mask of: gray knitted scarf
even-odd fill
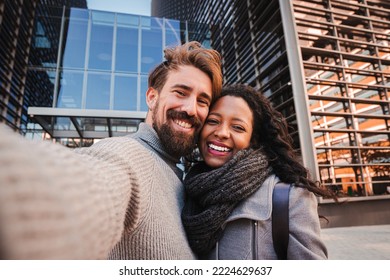
[[[192,168],[190,172],[186,177],[184,182],[186,193],[186,201],[182,213],[182,220],[191,248],[201,257],[210,252],[220,237],[222,230],[222,226],[237,204],[255,192],[262,184],[271,172],[268,160],[262,149],[254,150],[250,149],[240,151],[230,160],[221,167],[216,169],[209,169],[204,163],[200,163]]]

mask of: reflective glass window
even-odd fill
[[[85,104],[86,109],[110,109],[110,75],[103,73],[89,73],[88,76],[87,88],[86,105]]]
[[[84,20],[77,20],[71,18],[68,22],[68,29],[65,36],[63,45],[64,45],[63,63],[62,64],[63,67],[67,67],[84,68],[85,57],[86,43],[87,34],[88,28],[88,21]]]
[[[120,71],[137,72],[138,67],[138,27],[122,25],[118,25],[117,29],[116,48],[115,70]]]
[[[33,47],[36,49],[48,49],[52,48],[52,42],[50,39],[56,39],[54,38],[53,37],[53,35],[57,35],[56,33],[50,34],[47,31],[48,28],[50,31],[50,26],[45,25],[44,20],[42,19],[37,19],[36,24],[36,28],[33,39]],[[53,26],[60,24],[60,21],[49,17],[48,21],[53,23]],[[52,38],[49,38],[49,36],[52,36]]]
[[[80,118],[82,129],[86,131],[84,132],[103,132],[108,131],[107,120],[106,118]]]
[[[389,172],[390,168],[390,165],[389,167],[390,161],[390,149],[388,148],[384,148],[382,149],[377,147],[373,147],[373,149],[363,149],[362,152],[362,158],[364,159],[365,163],[378,165],[382,165],[382,169],[379,167],[373,167],[373,169],[377,169],[379,171],[374,173],[380,174],[379,170],[383,170],[383,171],[388,170]],[[388,140],[386,144],[390,144]],[[386,172],[382,173],[386,175]]]
[[[115,79],[114,95],[114,99],[113,110],[124,110],[137,111],[137,76],[132,77],[124,76],[116,76]]]
[[[379,91],[373,90],[369,89],[371,90],[356,90],[354,93],[355,98],[364,99],[371,99],[376,100],[380,99],[380,95]]]
[[[352,120],[350,116],[320,116],[312,114],[314,115],[311,118],[313,123],[313,127],[316,129],[322,128],[341,129],[351,129],[351,126]]]
[[[146,92],[148,88],[148,77],[146,76],[141,76],[140,94],[140,111],[148,111],[148,107],[146,101]]]
[[[55,117],[54,129],[59,130],[75,130],[75,128],[69,117],[57,117],[56,119]]]
[[[94,69],[111,70],[112,60],[113,37],[113,33],[114,15],[116,14],[110,13],[105,13],[93,11],[92,14],[92,19],[90,40],[89,59],[89,68]]]
[[[81,19],[88,20],[89,16],[89,10],[85,9],[71,8],[70,11],[70,15],[69,17],[73,19]]]
[[[35,65],[41,65],[44,63],[49,63],[52,65],[56,66],[58,53],[58,42],[60,41],[61,25],[61,18],[46,17],[48,18],[36,18],[36,31],[33,35],[31,44],[32,44],[29,55],[30,64]],[[27,39],[28,35],[22,33],[18,35],[23,37],[21,38]],[[23,48],[25,52],[28,49]]]
[[[57,107],[62,108],[81,108],[82,101],[83,81],[83,76],[84,76],[83,72],[65,70],[60,73],[60,81],[59,85],[58,94]]]
[[[385,131],[387,130],[386,121],[385,119],[378,118],[358,117],[357,120],[358,124],[358,128],[361,130],[368,131],[375,131],[379,133],[381,132],[379,131]]]
[[[139,26],[139,22],[140,16],[137,15],[123,14],[118,13],[117,16],[117,22],[118,26],[123,26],[121,25],[130,26]]]
[[[165,32],[165,45],[168,46],[174,46],[179,45],[181,44],[180,29],[180,21],[174,20],[170,20],[166,19],[164,20]]]
[[[126,133],[126,134],[135,132],[137,131],[138,123],[140,122],[129,119],[111,119],[111,127],[113,132]]]
[[[143,18],[141,50],[141,73],[148,73],[156,65],[161,62],[163,58],[162,37],[162,23],[163,19],[153,18]]]
[[[375,132],[377,133],[362,133],[360,134],[361,140],[361,142],[363,146],[372,147],[379,146],[383,146],[383,143],[389,143],[389,133],[384,126],[383,128],[376,131]]]
[[[384,195],[389,193],[390,191],[390,176],[386,174],[388,174],[389,166],[385,166],[373,166],[369,169],[373,172],[374,176],[372,176],[372,188],[373,194],[378,195]]]
[[[26,80],[24,100],[24,106],[30,106],[49,107],[53,106],[54,85],[55,83],[54,81],[55,73],[54,69],[47,68],[44,70],[28,70]],[[13,76],[10,91],[10,95],[17,100],[20,98],[20,94],[21,84],[19,84],[15,78],[17,76]]]
[[[351,146],[356,145],[355,141],[353,137],[353,133],[329,132],[328,134],[327,132],[328,142],[330,146],[344,147],[347,146]]]

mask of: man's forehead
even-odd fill
[[[203,88],[204,92],[212,95],[212,81],[208,74],[197,68],[193,66],[181,66],[177,69],[172,69],[169,73],[166,81],[169,85],[169,87],[174,87],[174,86],[191,89],[199,88]]]

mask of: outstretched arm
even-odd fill
[[[125,170],[112,163],[101,160],[88,155],[79,154],[63,146],[45,141],[34,141],[28,140],[10,131],[4,126],[0,124],[0,258],[5,259],[104,259],[112,248],[120,239],[123,230],[126,212],[131,196],[131,178],[129,178],[129,170]]]

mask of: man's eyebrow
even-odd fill
[[[171,87],[174,88],[180,88],[186,90],[192,90],[193,88],[187,85],[183,84],[175,84]],[[210,95],[205,92],[202,92],[200,95],[204,98],[206,98],[210,103],[212,99],[212,97]]]
[[[175,84],[171,87],[174,88],[181,88],[187,90],[192,90],[192,87],[189,86],[184,84]]]

